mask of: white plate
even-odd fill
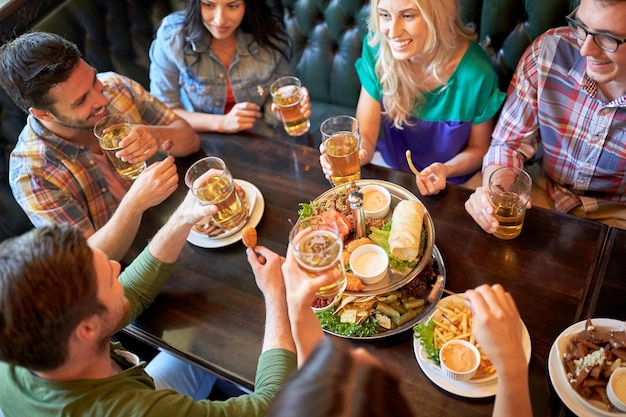
[[[549,354],[548,363],[548,367],[550,379],[557,393],[565,405],[574,413],[578,416],[624,416],[625,414],[617,410],[609,411],[605,408],[604,404],[598,401],[585,399],[576,392],[571,386],[567,378],[565,368],[560,353],[560,349],[564,349],[564,345],[569,343],[569,337],[584,330],[585,329],[586,319],[570,326],[562,332],[553,344]],[[594,325],[612,328],[618,330],[624,330],[624,322],[618,320],[602,318],[592,318],[591,320]]]
[[[233,231],[229,231],[227,236],[221,235],[216,238],[210,238],[203,234],[197,232],[192,229],[187,238],[188,242],[200,247],[207,248],[218,248],[227,246],[240,240],[242,236],[241,230],[245,227],[256,227],[261,220],[264,210],[264,199],[259,189],[254,185],[244,180],[238,179],[236,181],[245,191],[249,206],[250,213],[248,221],[243,224],[237,229]]]
[[[469,398],[483,398],[493,396],[497,393],[497,377],[489,378],[484,378],[478,381],[465,382],[452,380],[445,376],[439,367],[427,358],[426,354],[423,350],[420,341],[413,337],[413,346],[415,356],[420,367],[424,373],[434,384],[447,391],[456,395]],[[530,360],[532,349],[529,332],[522,321],[522,342],[527,362],[531,361]],[[432,315],[422,321],[427,322]]]

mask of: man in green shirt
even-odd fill
[[[109,342],[113,333],[130,322],[149,306],[166,282],[193,224],[217,209],[213,206],[200,206],[189,193],[186,198],[137,259],[120,274],[120,263],[111,260],[101,250],[89,247],[81,232],[69,226],[54,225],[42,227],[0,244],[0,414],[6,416],[164,416],[262,416],[287,377],[296,367],[295,345],[291,335],[281,268],[283,258],[263,247],[255,248],[266,260],[263,264],[253,250],[248,252],[248,258],[266,302],[266,327],[256,375],[255,392],[223,401],[197,401],[168,389],[155,390],[153,380],[144,370],[145,362],[136,362],[119,344]]]

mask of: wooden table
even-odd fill
[[[533,351],[530,369],[530,386],[535,416],[554,415],[564,409],[551,387],[547,371],[548,352],[553,341],[564,328],[580,319],[589,305],[590,289],[596,289],[607,260],[602,258],[610,229],[603,225],[535,207],[528,212],[521,235],[514,240],[503,241],[483,232],[465,211],[464,204],[471,192],[461,187],[449,186],[438,195],[420,198],[432,216],[436,232],[436,244],[441,252],[447,271],[447,288],[458,293],[485,283],[501,283],[513,294],[531,337]],[[149,343],[171,350],[248,389],[252,389],[264,323],[264,306],[240,242],[222,248],[206,249],[188,244],[184,249],[169,282],[153,305],[126,330]],[[291,223],[297,219],[298,203],[310,201],[330,187],[319,169],[318,150],[275,140],[245,135],[204,134],[201,139],[204,153],[223,158],[235,177],[254,183],[264,195],[265,211],[257,230],[260,244],[284,255]],[[415,358],[411,332],[379,340],[354,342],[366,347],[403,380],[402,388],[418,416],[468,416],[491,415],[494,399],[468,399],[452,395],[434,385],[420,370]],[[176,193],[162,205],[147,213],[131,253],[136,254],[183,197],[187,189],[182,185]],[[383,179],[400,185],[419,196],[412,175],[369,165],[362,169],[362,178]],[[202,154],[178,160],[181,176],[192,161],[201,158]]]

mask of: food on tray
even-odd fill
[[[244,227],[244,229],[242,229],[242,241],[244,245],[248,248],[253,248],[256,246],[257,242],[257,233],[255,228],[253,227]]]
[[[620,367],[626,367],[626,333],[622,331],[616,331],[600,326],[594,326],[592,321],[588,318],[584,330],[572,337],[569,350],[563,354],[563,359],[569,381],[572,387],[584,398],[598,400],[605,404],[608,410],[612,410],[613,406],[608,399],[606,392],[606,387],[609,379],[614,370]]]
[[[421,258],[426,246],[428,234],[423,226],[423,222],[425,209],[420,202],[413,200],[402,200],[395,207],[393,215],[375,219],[365,216],[367,237],[361,238],[356,238],[353,232],[352,213],[348,199],[350,192],[360,190],[358,186],[353,182],[348,185],[335,189],[331,192],[326,193],[310,203],[300,203],[299,219],[315,215],[320,215],[331,218],[337,222],[344,240],[343,260],[344,266],[348,267],[350,254],[360,245],[374,243],[384,248],[389,257],[389,265],[393,271],[400,273],[412,270]],[[367,290],[367,286],[360,282],[359,278],[351,274],[350,268],[346,268],[348,273],[348,284],[346,290],[352,292]],[[392,254],[389,242],[394,242],[395,249],[404,259]],[[394,217],[398,225],[393,237],[391,232],[394,227]],[[363,189],[383,186],[366,185]],[[398,231],[403,228],[407,231]]]
[[[471,312],[464,302],[462,296],[454,296],[441,299],[437,305],[437,309],[427,323],[421,323],[414,327],[414,336],[419,340],[429,359],[439,366],[439,352],[442,346],[449,340],[464,340],[476,346],[481,354],[481,361],[478,370],[472,379],[480,379],[488,377],[495,373],[495,368],[484,353],[472,334],[472,317]]]
[[[391,228],[388,241],[391,254],[397,258],[404,261],[411,261],[416,260],[419,253],[423,223],[424,211],[424,206],[418,202],[413,200],[403,200],[398,203],[393,211],[391,223]]]
[[[434,259],[430,259],[425,268],[413,280],[397,290],[379,295],[359,296],[343,294],[337,306],[326,311],[316,313],[319,320],[324,330],[339,335],[356,338],[371,337],[399,327],[416,319],[426,306],[425,295],[430,286],[435,282],[438,271],[437,264]]]

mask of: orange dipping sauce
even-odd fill
[[[477,365],[477,360],[473,352],[465,346],[453,343],[445,346],[441,352],[441,359],[450,370],[461,373],[470,371]]]

